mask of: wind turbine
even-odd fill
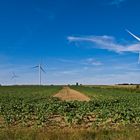
[[[39,78],[39,85],[41,85],[41,83],[42,77],[41,72],[47,73],[46,72],[43,68],[41,64],[38,65],[33,67],[34,68],[38,68],[39,76],[38,74]]]
[[[17,76],[13,71],[12,74],[11,80],[14,80],[15,78],[15,85],[16,83],[16,79],[20,76]]]
[[[126,29],[127,32],[132,36],[139,41],[140,41],[140,38],[135,35],[128,30]],[[139,52],[138,64],[140,64],[140,49]]]

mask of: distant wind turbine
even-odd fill
[[[41,72],[47,73],[46,72],[41,65],[40,63],[39,65],[38,65],[32,68],[38,68],[39,76],[39,85],[41,85],[41,83],[42,77]]]
[[[12,74],[11,80],[19,77],[20,76],[17,76],[13,71]]]
[[[16,83],[16,79],[20,76],[17,76],[13,71],[12,74],[11,80],[14,80],[15,78],[15,85]]]
[[[128,30],[126,29],[127,32],[132,36],[139,41],[140,41],[140,38],[135,35]],[[140,64],[140,50],[139,53],[138,64]]]

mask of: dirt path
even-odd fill
[[[62,100],[71,101],[75,100],[82,101],[89,101],[90,99],[90,98],[83,94],[79,92],[68,87],[64,87],[61,91],[58,91],[60,92],[56,94],[52,97],[56,97],[61,99]]]

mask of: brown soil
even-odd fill
[[[90,99],[90,98],[83,94],[75,90],[68,88],[70,87],[65,87],[60,91],[58,91],[60,92],[56,94],[52,97],[56,97],[62,100],[71,101],[77,100],[80,101],[89,101]]]

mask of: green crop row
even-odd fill
[[[51,86],[53,87],[12,87],[8,90],[7,88],[0,88],[0,127],[4,127],[8,125],[15,126],[15,125],[30,126],[44,126],[57,125],[56,122],[60,123],[64,122],[64,125],[79,125],[88,126],[93,127],[91,126],[98,127],[103,125],[106,126],[110,126],[118,124],[123,125],[131,124],[136,125],[140,125],[140,93],[135,90],[131,91],[124,89],[115,89],[95,87],[71,87],[82,92],[90,96],[92,100],[88,102],[72,101],[68,102],[59,100],[59,99],[49,96],[52,95],[59,91],[62,87]]]

